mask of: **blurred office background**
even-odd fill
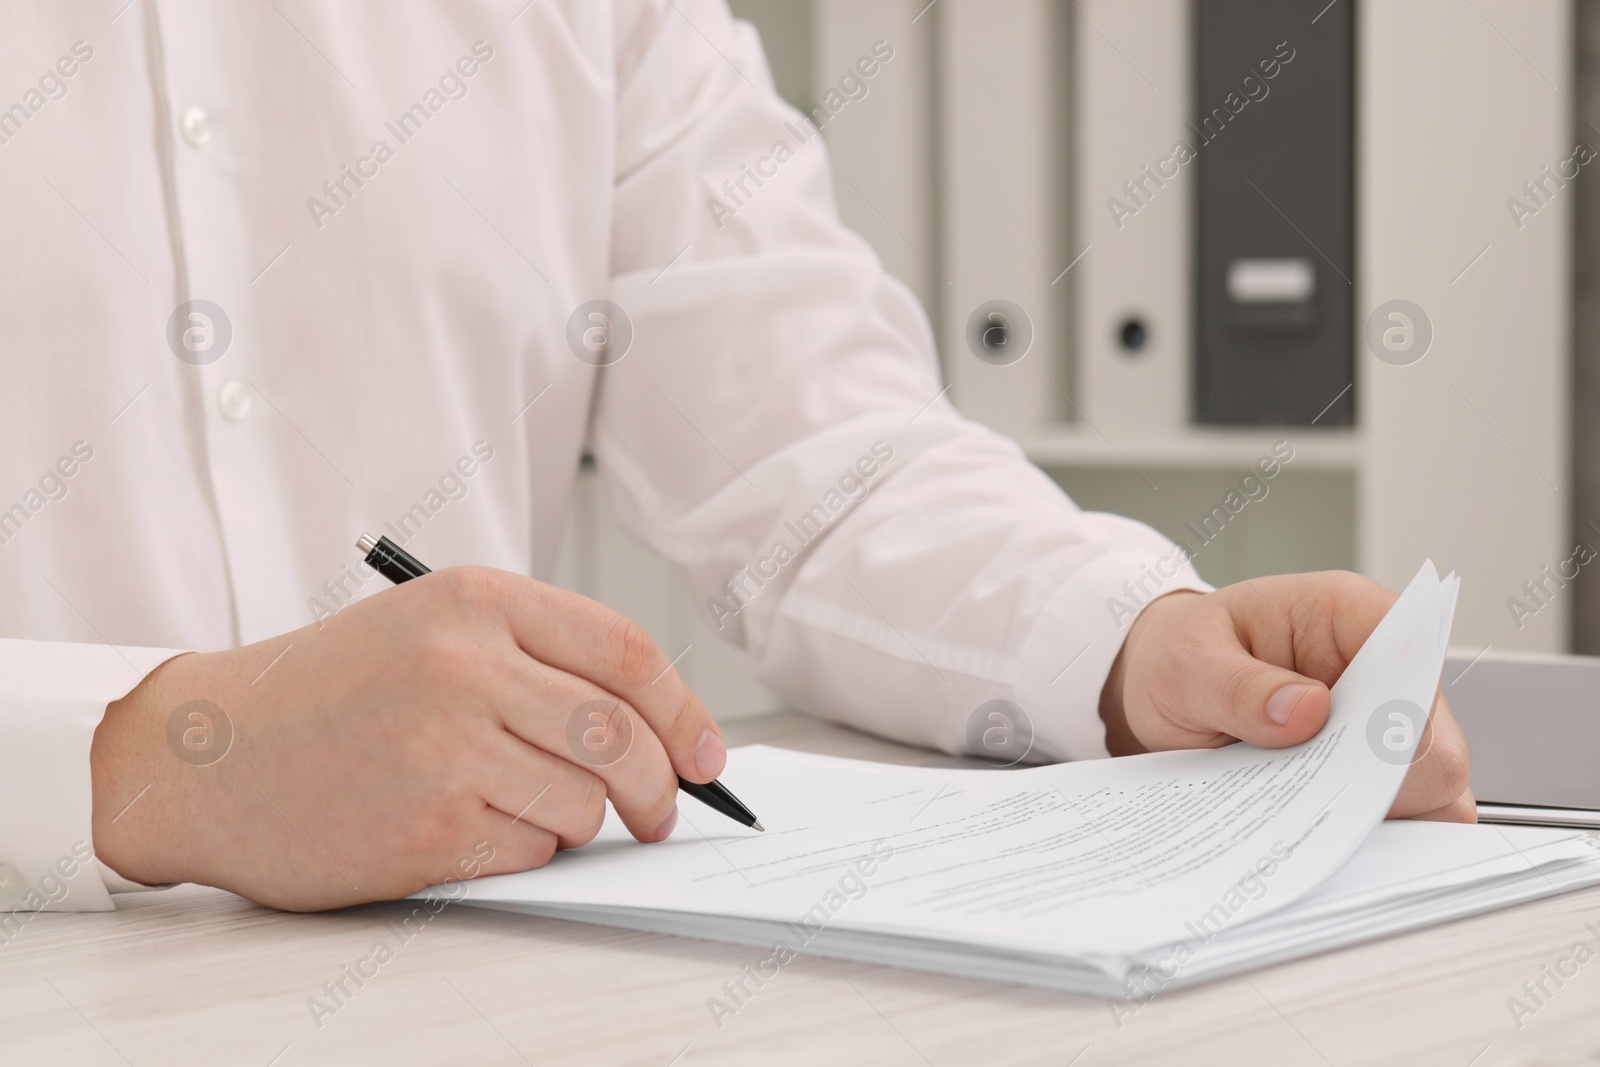
[[[951,397],[962,411],[1016,437],[1082,507],[1131,515],[1196,548],[1199,573],[1215,584],[1288,571],[1349,567],[1399,587],[1426,557],[1465,576],[1453,641],[1458,650],[1600,651],[1600,591],[1584,549],[1600,546],[1600,190],[1590,162],[1600,150],[1600,0],[732,0],[733,11],[760,31],[776,88],[798,110],[822,118],[840,214],[922,301],[936,329]],[[592,475],[581,478],[558,579],[643,621],[720,716],[754,713],[777,705],[710,629],[680,575],[618,531]],[[1294,454],[1272,479],[1240,484],[1284,443]],[[877,45],[893,51],[871,77],[846,81]]]

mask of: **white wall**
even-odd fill
[[[1573,147],[1571,6],[1562,0],[1385,0],[1363,5],[1358,22],[1360,69],[1358,308],[1369,309],[1397,297],[1422,306],[1436,330],[1432,348],[1419,363],[1393,367],[1358,349],[1358,383],[1366,440],[1359,504],[1362,570],[1391,585],[1405,581],[1425,555],[1464,574],[1454,640],[1468,647],[1565,651],[1572,596],[1556,596],[1519,630],[1505,603],[1544,567],[1569,556],[1569,243],[1573,190],[1561,190],[1519,230],[1506,204],[1524,182],[1569,156]]]

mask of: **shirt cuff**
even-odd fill
[[[111,893],[147,888],[117,875],[93,856],[91,749],[94,734],[108,704],[127,694],[154,669],[183,650],[0,639],[0,913],[112,910]],[[20,915],[0,916],[0,945],[14,935]]]
[[[1033,754],[1043,760],[1057,762],[1109,757],[1099,710],[1100,697],[1112,665],[1139,613],[1153,600],[1177,590],[1213,591],[1189,565],[1187,549],[1173,544],[1165,551],[1125,550],[1108,553],[1075,570],[1046,603],[1024,645],[1015,696],[1034,730]]]

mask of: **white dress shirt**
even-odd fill
[[[973,711],[992,699],[1014,700],[1033,721],[1036,759],[1104,756],[1097,697],[1128,625],[1109,602],[1142,605],[1157,591],[1205,587],[1166,540],[1133,520],[1081,511],[1008,440],[959,417],[943,398],[929,322],[916,300],[836,218],[824,140],[774,94],[756,35],[717,0],[538,0],[534,3],[108,3],[7,5],[0,54],[0,304],[7,401],[0,431],[0,896],[18,910],[108,908],[122,881],[91,860],[89,744],[105,708],[175,649],[221,649],[297,628],[385,585],[355,569],[355,533],[396,533],[433,566],[474,563],[548,577],[581,453],[591,448],[619,519],[638,538],[685,568],[711,621],[749,653],[758,678],[801,709],[911,742],[962,752]],[[604,298],[625,313],[597,319],[579,305]]]

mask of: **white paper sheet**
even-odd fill
[[[1375,747],[1372,720],[1392,700],[1405,700],[1425,714],[1437,685],[1457,589],[1454,575],[1442,581],[1426,563],[1334,687],[1330,722],[1316,738],[1295,748],[1271,751],[1241,745],[1008,771],[952,771],[867,764],[756,747],[734,750],[721,780],[763,818],[769,832],[757,835],[685,800],[681,827],[670,842],[640,846],[611,818],[595,843],[558,857],[545,869],[469,883],[467,902],[706,914],[783,923],[808,922],[835,931],[936,939],[1001,951],[1071,955],[1116,972],[1131,955],[1183,940],[1202,916],[1232,928],[1290,904],[1326,880],[1346,862],[1382,819],[1399,789],[1417,736],[1379,719],[1395,749]]]

